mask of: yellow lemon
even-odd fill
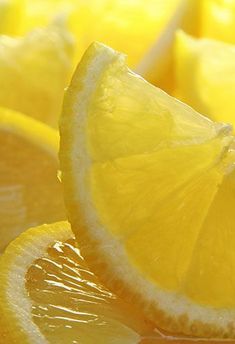
[[[153,325],[142,316],[134,306],[123,301],[104,287],[97,278],[88,268],[78,248],[69,225],[66,221],[30,229],[10,244],[0,259],[0,323],[1,343],[8,344],[56,343],[61,344],[69,343],[92,344],[96,343],[109,344],[139,344],[144,337],[157,337],[153,332]]]
[[[60,127],[61,133],[60,157],[66,202],[73,231],[80,240],[82,254],[86,257],[88,263],[109,288],[125,298],[141,305],[144,313],[162,328],[189,335],[211,337],[235,337],[234,319],[235,315],[235,252],[234,211],[235,179],[233,168],[235,159],[233,147],[234,141],[230,126],[213,122],[150,84],[127,68],[123,55],[99,43],[94,43],[86,52],[75,73],[65,98]]]
[[[235,43],[235,4],[234,0],[202,0],[201,3],[199,33],[202,37],[206,37],[221,40],[230,43]]]
[[[124,1],[116,0],[88,0],[84,1],[72,0],[61,0],[57,1],[49,0],[26,0],[21,22],[20,33],[24,34],[36,26],[42,26],[47,24],[55,18],[62,17],[67,17],[70,29],[76,38],[76,63],[79,61],[84,51],[92,41],[98,40],[103,42],[123,51],[128,54],[129,63],[134,67],[141,60],[157,39],[175,11],[178,5],[186,1],[178,0],[167,0],[163,1],[157,0],[128,0]]]

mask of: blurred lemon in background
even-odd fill
[[[190,105],[197,110],[215,120],[222,122],[226,122],[235,125],[235,103],[234,99],[235,83],[235,46],[231,44],[227,44],[223,42],[207,39],[196,39],[188,35],[181,31],[178,31],[175,45],[175,95],[182,100]]]
[[[172,76],[173,72],[173,53],[172,48],[175,37],[176,28],[183,27],[195,35],[197,31],[196,25],[198,18],[198,4],[193,0],[189,0],[187,1],[179,1],[176,7],[172,10],[170,19],[165,23],[164,27],[156,38],[154,43],[144,56],[139,62],[135,69],[137,73],[145,77],[148,81],[169,92],[172,90],[173,84],[173,80]]]
[[[135,66],[143,57],[147,51],[155,41],[171,17],[175,9],[182,0],[167,0],[163,1],[159,0],[125,0],[127,1],[119,0],[72,0],[68,1],[62,0],[23,0],[22,5],[23,9],[18,34],[22,35],[30,31],[36,26],[45,26],[56,18],[61,17],[67,18],[70,29],[76,39],[76,56],[75,63],[77,64],[83,53],[90,43],[96,40],[103,42],[114,47],[114,48],[124,52],[128,55],[128,61],[131,66]]]
[[[19,113],[4,108],[0,108],[0,206],[0,252],[4,249],[7,244],[19,234],[31,226],[39,224],[52,222],[66,218],[65,213],[61,186],[57,177],[58,163],[57,157],[58,145],[58,133],[53,129],[31,118]]]
[[[201,0],[201,10],[199,28],[199,33],[201,37],[205,37],[212,38],[224,41],[230,43],[235,43],[235,0]]]
[[[0,34],[6,34],[13,35],[18,33],[22,12],[21,12],[23,8],[21,3],[17,0],[0,0]]]
[[[36,29],[27,34],[25,37],[15,38],[7,36],[0,36],[0,106],[6,107],[23,113],[56,127],[60,113],[64,93],[64,89],[69,81],[72,68],[73,40],[70,34],[66,29],[63,23],[59,22],[42,29]]]

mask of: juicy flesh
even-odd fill
[[[0,228],[1,236],[0,251],[3,250],[8,243],[24,230],[30,227],[41,224],[55,222],[53,221],[65,219],[65,213],[62,194],[62,189],[57,177],[58,164],[55,158],[48,153],[19,137],[10,133],[2,131],[0,135],[0,154],[1,158],[0,165]]]
[[[135,307],[127,304],[103,287],[95,276],[88,268],[77,247],[74,239],[70,239],[65,242],[60,242],[56,241],[47,251],[47,255],[36,260],[27,271],[26,278],[26,288],[32,303],[32,312],[33,320],[46,338],[49,343],[70,343],[93,344],[94,342],[111,343],[140,343],[140,337],[150,336],[157,337],[153,333],[153,325],[140,314]]]
[[[233,188],[234,178],[233,174],[224,177],[233,161],[233,152],[228,149],[231,139],[228,127],[223,127],[211,122],[168,96],[137,77],[124,67],[115,63],[103,74],[88,108],[88,118],[86,124],[86,133],[90,163],[86,166],[88,178],[84,181],[96,210],[98,221],[107,231],[122,243],[129,261],[144,278],[164,290],[177,292],[186,295],[199,304],[218,307],[235,307],[234,290],[235,280],[234,273],[235,255],[232,249],[235,238],[233,227],[235,223],[233,216],[229,216],[232,210],[234,194]],[[231,205],[227,205],[227,198],[231,199]]]

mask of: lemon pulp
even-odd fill
[[[26,274],[26,288],[32,303],[32,316],[33,320],[45,337],[51,343],[94,343],[94,340],[104,343],[110,343],[111,341],[117,343],[136,343],[140,341],[137,334],[144,336],[147,335],[154,336],[151,323],[142,317],[135,308],[122,301],[104,287],[87,267],[85,262],[80,253],[75,240],[72,238],[64,242],[56,241],[52,246],[47,248],[47,254],[33,262]]]
[[[92,164],[88,166],[87,185],[90,185],[90,193],[100,220],[107,230],[121,242],[130,261],[149,280],[167,290],[188,293],[184,286],[188,276],[188,269],[197,250],[196,244],[215,222],[212,216],[208,218],[208,212],[219,187],[223,180],[224,172],[221,160],[224,152],[227,139],[216,133],[216,127],[204,118],[196,118],[189,132],[187,125],[190,118],[173,117],[164,104],[164,95],[127,70],[119,70],[117,75],[115,69],[107,71],[98,85],[94,99],[95,104],[91,101],[90,109],[96,108],[95,112],[90,111],[86,126],[86,136],[88,140],[88,151]],[[188,294],[197,302],[213,306],[235,306],[234,293],[230,294],[226,292],[224,280],[217,271],[217,278],[221,278],[222,283],[210,286],[207,280],[200,279],[201,287],[210,298],[201,298],[197,291]],[[216,298],[212,296],[210,288],[221,289]],[[196,265],[200,263],[204,248],[200,247]],[[205,252],[205,260],[210,258],[211,251],[208,246]],[[207,237],[207,244],[213,248],[214,242]],[[212,223],[202,227],[209,218]],[[194,289],[195,284],[188,284]],[[135,103],[138,98],[138,108]],[[228,305],[224,300],[230,300]],[[122,86],[127,85],[128,90]]]

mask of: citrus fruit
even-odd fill
[[[235,104],[234,100],[235,78],[235,46],[214,40],[204,39],[196,39],[188,35],[181,31],[179,31],[176,37],[175,50],[175,90],[177,97],[190,105],[199,111],[215,120],[221,121],[235,125]]]
[[[1,158],[0,165],[0,252],[4,249],[7,244],[21,232],[31,226],[47,222],[52,222],[66,218],[64,208],[61,186],[57,178],[58,161],[57,157],[58,141],[58,135],[56,131],[39,122],[24,115],[7,109],[0,108],[0,154]]]
[[[216,39],[230,43],[235,43],[235,4],[234,0],[202,0],[201,3],[199,32],[202,37],[206,37]]]
[[[61,108],[64,93],[64,89],[67,84],[71,70],[72,62],[71,63],[72,46],[71,35],[67,32],[62,23],[55,23],[49,27],[42,29],[36,29],[24,37],[20,38],[14,38],[7,36],[0,36],[0,72],[1,76],[0,83],[0,106],[7,107],[33,117],[56,127]]]
[[[61,0],[57,1],[51,0],[26,0],[22,18],[20,31],[21,35],[37,26],[42,26],[47,24],[56,17],[64,16],[68,18],[69,27],[76,39],[76,64],[80,59],[84,51],[92,41],[97,40],[101,41],[123,51],[128,54],[129,63],[134,66],[142,59],[146,52],[150,48],[167,24],[178,5],[183,0],[167,0],[163,1],[157,0],[141,0],[131,1],[109,0],[89,0],[85,1],[79,0]]]
[[[88,268],[77,246],[68,222],[59,222],[51,225],[45,225],[28,230],[10,244],[0,259],[0,281],[1,285],[0,296],[0,331],[4,344],[45,343],[55,343],[59,344],[70,343],[90,344],[97,343],[108,344],[112,343],[129,344],[140,343],[142,337],[153,334],[153,325],[137,312],[134,305],[130,306],[105,288]]]
[[[66,203],[72,228],[79,240],[82,253],[93,270],[109,288],[124,298],[141,305],[144,312],[163,329],[195,336],[215,337],[235,337],[234,317],[235,313],[234,277],[235,263],[234,247],[235,243],[233,207],[235,186],[233,168],[234,160],[233,141],[230,126],[215,123],[150,84],[127,68],[123,55],[99,43],[94,43],[87,51],[79,64],[66,94],[60,126],[61,136],[60,156]]]

